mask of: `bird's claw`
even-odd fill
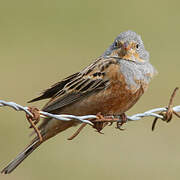
[[[123,127],[121,126],[127,122],[127,117],[124,112],[123,114],[119,115],[119,119],[122,121],[118,121],[117,124],[116,128],[120,130],[124,130],[126,129],[122,128]]]

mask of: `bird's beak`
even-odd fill
[[[122,58],[123,57],[129,54],[131,52],[129,52],[131,48],[129,43],[126,42],[122,43],[122,44],[119,54]]]
[[[120,44],[121,43],[120,47],[117,49],[113,51],[112,52],[110,56],[111,57],[119,58],[122,59],[130,61],[134,61],[145,62],[144,60],[139,57],[139,53],[136,50],[136,44],[133,42],[122,42],[121,40]]]
[[[141,62],[144,62],[144,60],[142,60],[139,56],[139,55],[136,51],[136,44],[132,42],[128,43],[130,42],[124,42],[124,43],[122,42],[121,50],[120,48],[118,53],[119,57],[126,60],[135,61],[137,60]]]

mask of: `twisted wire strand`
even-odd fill
[[[48,113],[49,112],[40,111],[40,116],[43,117],[50,117],[59,120],[64,121],[68,121],[75,120],[80,122],[81,123],[85,123],[91,125],[93,125],[94,124],[90,121],[88,120],[92,119],[96,119],[98,117],[95,115],[88,115],[82,116],[68,115],[62,114],[60,115]],[[159,113],[167,112],[168,108],[166,107],[161,107],[163,108],[158,108],[152,109],[142,113],[135,114],[131,116],[127,116],[127,121],[135,121],[140,120],[145,117],[152,117],[159,118],[163,120],[165,118]],[[28,107],[25,107],[18,104],[14,102],[9,102],[2,100],[0,100],[0,107],[2,107],[7,106],[12,108],[17,111],[23,111],[27,114],[33,117],[32,113],[28,110]],[[180,105],[172,107],[172,110],[177,113],[180,112]],[[121,118],[119,121],[121,122]]]

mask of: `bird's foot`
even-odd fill
[[[122,114],[117,117],[119,117],[119,121],[117,121],[116,126],[117,124],[116,128],[120,130],[126,130],[122,128],[122,125],[126,123],[127,121],[127,117],[125,113]]]
[[[96,117],[97,115],[97,119],[93,121],[92,121],[94,125],[93,128],[95,128],[97,131],[98,132],[101,134],[105,134],[101,132],[103,128],[107,125],[108,125],[108,121],[107,123],[105,116],[103,116],[100,112],[98,113],[97,113]]]
[[[97,119],[91,122],[95,123],[94,124],[94,128],[99,132],[101,132],[102,129],[107,125],[111,126],[115,121],[117,125],[116,128],[121,130],[125,130],[123,129],[122,129],[122,125],[127,122],[127,118],[125,114],[126,113],[124,113],[120,115],[108,116],[104,116],[100,113],[99,113],[95,116],[97,116]]]

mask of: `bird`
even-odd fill
[[[155,68],[151,64],[149,60],[149,52],[146,50],[140,35],[133,31],[129,30],[128,31],[122,32],[117,36],[113,42],[105,51],[102,55],[95,59],[92,63],[82,70],[67,77],[58,82],[43,92],[39,97],[33,99],[28,103],[46,99],[50,99],[41,110],[43,111],[56,114],[62,114],[85,115],[91,114],[95,115],[99,113],[103,115],[110,115],[115,116],[124,114],[128,110],[135,104],[147,89],[152,78],[157,72]],[[38,137],[35,137],[29,145],[13,160],[0,172],[3,174],[9,174],[26,158],[38,147],[44,142],[57,134],[66,130],[71,127],[76,126],[80,123],[74,120],[68,121],[61,121],[51,118],[45,118],[38,127],[38,128],[43,139],[41,142]]]

